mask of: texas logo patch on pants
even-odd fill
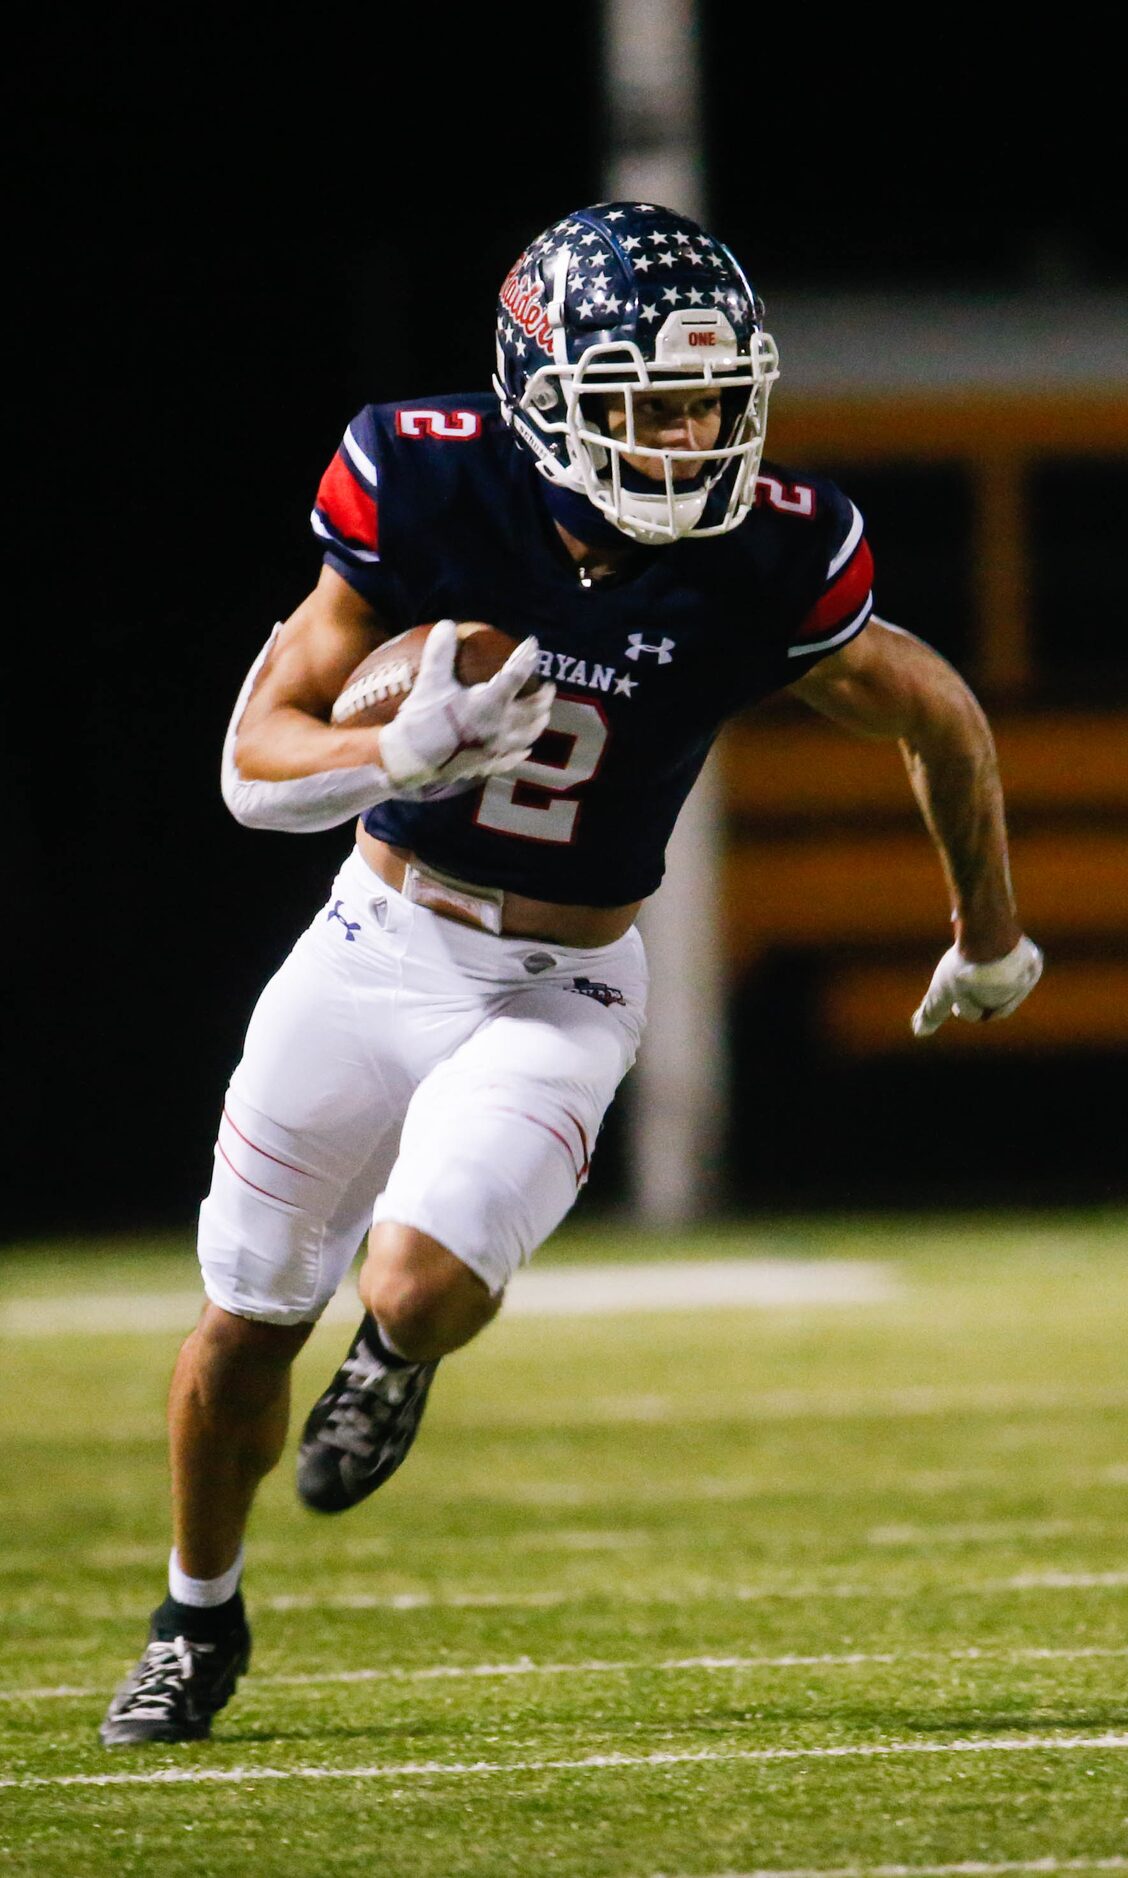
[[[585,977],[577,976],[572,980],[572,989],[584,996],[593,998],[606,1007],[613,1005],[625,1005],[625,999],[622,991],[605,983],[591,980]]]

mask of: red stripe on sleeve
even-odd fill
[[[832,633],[838,624],[844,624],[860,610],[871,590],[873,579],[873,558],[864,536],[848,562],[805,618],[799,630],[798,638],[819,637]]]
[[[332,460],[319,485],[316,506],[328,524],[343,539],[374,551],[378,544],[378,511],[375,499],[357,483],[339,452]]]

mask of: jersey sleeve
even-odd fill
[[[324,546],[324,561],[373,603],[381,599],[386,584],[381,567],[379,496],[380,481],[376,427],[367,409],[354,417],[345,431],[340,446],[322,476],[310,518],[311,529]]]
[[[863,629],[873,609],[873,559],[865,537],[863,518],[854,504],[838,492],[839,500],[835,505],[829,558],[820,592],[799,623],[786,652],[789,660],[797,663],[796,675],[804,668],[798,661],[813,661],[845,645]]]

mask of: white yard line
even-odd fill
[[[697,1765],[892,1758],[904,1755],[923,1755],[1090,1752],[1128,1750],[1128,1733],[1109,1732],[1096,1735],[1057,1735],[955,1740],[945,1743],[932,1740],[809,1747],[770,1747],[755,1749],[709,1749],[660,1752],[636,1756],[621,1753],[565,1759],[457,1762],[432,1761],[350,1767],[298,1766],[290,1769],[256,1765],[227,1768],[172,1768],[138,1772],[10,1777],[0,1778],[0,1788],[16,1789],[217,1783],[239,1785],[253,1781],[405,1779],[503,1775],[509,1777],[519,1773],[623,1771]]]
[[[1091,1589],[1119,1588],[1128,1586],[1128,1570],[1096,1572],[1073,1572],[1048,1570],[1041,1572],[1028,1572],[1017,1575],[1007,1582],[1009,1588],[1017,1590]]]
[[[816,1389],[679,1391],[670,1393],[638,1392],[588,1396],[555,1411],[553,1419],[569,1426],[598,1424],[655,1425],[734,1420],[785,1421],[907,1420],[965,1414],[1006,1415],[1053,1413],[1128,1406],[1128,1385],[987,1384],[972,1382],[964,1384],[910,1385],[898,1388],[826,1392]],[[488,1410],[464,1412],[458,1417],[461,1428],[539,1426],[538,1418],[525,1412],[509,1420],[492,1404]]]
[[[574,1589],[545,1589],[533,1592],[491,1592],[474,1590],[280,1594],[260,1600],[262,1607],[275,1611],[379,1610],[402,1611],[436,1608],[510,1608],[551,1609],[586,1603],[602,1595],[597,1586]],[[897,1601],[935,1588],[914,1584],[851,1582],[809,1583],[789,1581],[735,1586],[710,1584],[695,1580],[684,1586],[617,1590],[619,1602],[632,1607],[703,1602],[814,1601],[858,1598]],[[948,1579],[944,1588],[961,1597],[985,1597],[1013,1591],[1099,1590],[1128,1587],[1128,1571],[1024,1573],[1011,1577],[962,1584]]]
[[[455,1591],[444,1593],[418,1592],[341,1594],[322,1597],[315,1594],[282,1594],[258,1600],[261,1607],[280,1612],[333,1609],[410,1611],[433,1608],[476,1609],[550,1609],[577,1601],[574,1594],[564,1591],[509,1592]]]
[[[620,1479],[604,1484],[562,1480],[494,1482],[487,1492],[467,1486],[474,1497],[540,1509],[622,1508],[695,1502],[739,1503],[779,1497],[824,1501],[835,1498],[859,1500],[859,1485],[854,1481],[752,1475],[746,1478],[710,1477],[704,1474],[678,1482],[675,1491],[666,1480],[639,1479],[626,1486]],[[866,1474],[865,1493],[883,1502],[900,1493],[929,1500],[985,1486],[994,1489],[1012,1472],[1011,1457],[1000,1453],[996,1466],[944,1471],[912,1469]],[[1072,1468],[1039,1467],[1038,1476],[1041,1485],[1063,1485],[1072,1490],[1128,1484],[1128,1470],[1097,1466]],[[154,1545],[150,1556],[163,1558],[166,1552]]]
[[[597,1586],[573,1590],[549,1589],[527,1592],[494,1592],[467,1590],[323,1594],[310,1593],[280,1594],[259,1601],[265,1608],[276,1611],[313,1610],[376,1610],[409,1611],[432,1608],[553,1608],[583,1603],[602,1595]],[[697,1580],[683,1587],[618,1590],[619,1601],[630,1606],[708,1601],[748,1602],[774,1599],[810,1602],[853,1598],[899,1600],[932,1588],[914,1584],[852,1582],[822,1583],[784,1582],[736,1586],[703,1584]],[[1012,1577],[960,1584],[949,1579],[944,1587],[960,1597],[991,1596],[1011,1591],[1102,1590],[1128,1586],[1127,1571],[1022,1573]]]
[[[666,1534],[650,1529],[603,1529],[567,1528],[508,1533],[503,1544],[507,1553],[594,1553],[627,1551],[667,1544]],[[100,1543],[83,1552],[69,1553],[70,1561],[101,1569],[139,1566],[147,1568],[163,1564],[168,1558],[168,1544],[140,1543]],[[403,1550],[393,1537],[381,1536],[357,1540],[338,1539],[334,1532],[331,1553],[324,1561],[327,1569],[339,1570],[343,1566],[387,1560]],[[254,1539],[253,1555],[256,1564],[292,1564],[295,1555],[292,1541]],[[44,1567],[53,1555],[45,1550],[0,1556],[0,1575]],[[496,1556],[498,1544],[496,1536],[461,1536],[449,1542],[451,1552],[462,1558],[477,1552]]]
[[[947,1595],[963,1599],[986,1598],[1014,1592],[1103,1591],[1128,1587],[1128,1571],[1023,1573],[1012,1577],[963,1582],[949,1576],[941,1582],[777,1582],[741,1585],[715,1584],[694,1577],[683,1585],[617,1588],[617,1604],[630,1608],[780,1601],[810,1603],[856,1599],[895,1602],[927,1595]],[[258,1599],[259,1608],[276,1612],[378,1611],[407,1613],[436,1609],[556,1610],[588,1605],[605,1597],[603,1588],[596,1585],[531,1591],[491,1591],[470,1589],[278,1594]],[[83,1617],[105,1621],[120,1614],[115,1610],[90,1611],[88,1601],[83,1603]],[[55,1609],[67,1608],[72,1601],[53,1593],[50,1602]]]
[[[512,1279],[503,1308],[506,1316],[556,1317],[617,1313],[643,1313],[732,1308],[791,1309],[888,1303],[900,1292],[892,1267],[878,1261],[762,1258],[608,1263],[523,1270]],[[80,1331],[83,1335],[169,1332],[189,1329],[200,1313],[201,1289],[162,1292],[14,1298],[0,1304],[0,1336],[37,1337]],[[350,1284],[331,1301],[322,1321],[355,1324],[362,1309]]]
[[[504,1313],[511,1315],[574,1315],[722,1308],[735,1305],[777,1309],[888,1303],[901,1291],[891,1267],[876,1260],[762,1258],[652,1261],[644,1264],[603,1262],[585,1267],[531,1269],[517,1274],[507,1292]]]
[[[255,1676],[255,1687],[309,1687],[371,1683],[506,1679],[516,1677],[621,1674],[714,1673],[823,1668],[851,1668],[880,1665],[968,1662],[1074,1661],[1128,1657],[1128,1646],[1026,1647],[1004,1648],[969,1646],[946,1651],[853,1652],[842,1654],[787,1654],[772,1656],[706,1656],[653,1660],[589,1660],[573,1663],[537,1662],[527,1657],[504,1663],[439,1664],[410,1668],[384,1665],[350,1670]],[[94,1698],[105,1691],[95,1688],[61,1685],[23,1690],[0,1691],[0,1702],[11,1703],[58,1699]]]
[[[1002,1520],[951,1524],[892,1524],[873,1528],[866,1535],[866,1544],[872,1547],[892,1548],[942,1545],[949,1546],[996,1545],[1015,1541],[1044,1540],[1081,1535],[1091,1536],[1125,1532],[1124,1520],[1048,1519],[1037,1521]]]

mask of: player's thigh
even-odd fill
[[[361,955],[339,920],[332,931],[320,931],[321,914],[265,988],[252,1015],[242,1056],[226,1093],[215,1150],[212,1186],[201,1208],[198,1247],[208,1297],[226,1311],[276,1325],[313,1321],[336,1290],[370,1222],[372,1205],[391,1167],[411,1086],[390,1049],[381,1053],[377,1040],[393,1030],[396,971]]]
[[[375,1222],[393,1221],[416,1228],[448,1248],[496,1294],[566,1216],[587,1178],[600,1127],[621,1080],[633,1063],[644,1021],[645,975],[640,952],[623,942],[614,987],[585,977],[585,984],[620,994],[621,1002],[605,1002],[564,982],[538,984],[515,996],[422,1081],[409,1106],[395,1166],[375,1208]]]

